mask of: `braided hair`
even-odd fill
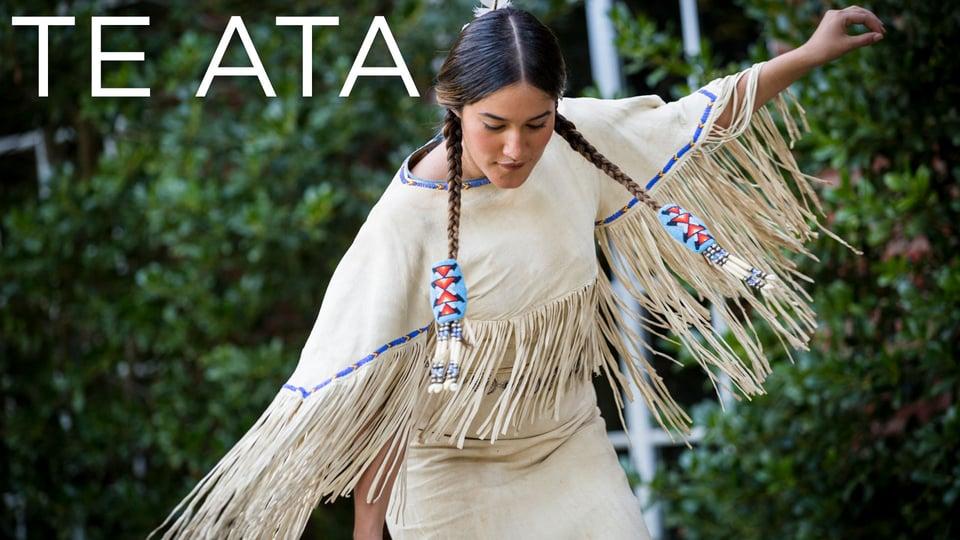
[[[558,101],[566,89],[566,67],[556,35],[529,12],[509,5],[484,13],[465,26],[453,44],[439,71],[434,88],[438,103],[447,109],[443,122],[442,131],[445,142],[448,167],[447,180],[449,194],[448,215],[448,249],[450,259],[456,259],[459,248],[459,233],[462,184],[462,130],[460,114],[464,106],[474,103],[505,87],[522,82],[537,88]],[[623,186],[642,203],[656,211],[660,205],[635,181],[590,144],[570,120],[556,112],[554,131],[587,160]]]

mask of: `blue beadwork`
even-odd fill
[[[765,274],[760,270],[751,266],[750,273],[743,281],[749,286],[755,288],[761,288],[765,283]]]
[[[675,153],[668,161],[646,184],[645,189],[649,190],[661,179],[668,173],[681,157],[691,150],[699,139],[717,96],[705,89],[699,89],[697,92],[706,96],[710,99],[703,112],[700,120],[690,142],[686,144]],[[639,201],[634,196],[624,207],[607,217],[596,221],[595,225],[605,225],[610,223],[621,217]]]
[[[332,377],[321,382],[311,388],[292,385],[288,383],[284,384],[281,388],[300,393],[304,399],[313,393],[321,389],[335,380],[342,378],[356,371],[360,368],[368,364],[385,352],[390,349],[408,342],[427,330],[431,323],[430,323],[409,333],[395,339],[381,346],[372,353],[366,356],[344,369],[338,372]]]
[[[450,379],[455,381],[459,375],[459,365],[451,362],[452,363],[447,364],[446,369],[446,378]]]
[[[437,262],[432,267],[433,271],[431,282],[431,306],[436,321],[441,324],[462,319],[466,312],[467,306],[467,289],[458,261],[449,258]]]
[[[662,206],[657,213],[659,220],[671,237],[691,251],[700,254],[715,243],[713,236],[700,219],[675,203],[669,203]]]
[[[444,364],[433,364],[431,367],[431,382],[439,383],[443,381],[445,370]]]
[[[706,248],[701,254],[707,258],[709,262],[718,266],[723,266],[726,262],[729,256],[728,252],[715,243]]]

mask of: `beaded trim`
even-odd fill
[[[705,123],[717,98],[716,95],[705,89],[700,88],[697,92],[707,96],[710,100],[706,106],[691,140],[676,152],[670,159],[663,168],[656,173],[648,182],[644,188],[649,191],[659,180],[665,176],[681,157],[693,148],[700,137],[705,126]],[[611,215],[603,219],[594,221],[596,226],[609,224],[625,214],[631,208],[639,202],[637,198],[633,197],[626,205]]]
[[[417,179],[407,177],[403,168],[400,172],[400,182],[403,184],[423,188],[443,191],[447,191],[448,187],[446,182]],[[492,183],[488,178],[479,178],[477,179],[463,180],[462,190],[465,190],[482,186]]]
[[[412,174],[409,170],[409,160],[412,155],[437,140],[442,140],[442,135],[439,134],[405,158],[399,172],[399,180],[401,184],[428,189],[444,191],[448,190],[447,182],[443,181],[437,181],[420,178]],[[491,180],[485,178],[465,179],[462,182],[462,189],[465,190],[490,184]]]
[[[427,330],[431,326],[432,322],[409,333],[395,339],[379,347],[372,353],[362,358],[351,365],[338,372],[332,377],[321,382],[311,388],[302,387],[284,383],[283,388],[300,393],[303,398],[307,397],[311,394],[321,389],[335,380],[343,378],[363,366],[371,362],[389,349],[403,344],[408,342]]]

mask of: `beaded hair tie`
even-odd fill
[[[752,266],[741,258],[731,254],[717,244],[713,236],[700,219],[677,204],[671,203],[661,206],[658,212],[659,221],[670,235],[674,239],[688,249],[703,256],[707,262],[713,264],[752,288],[757,289],[774,286],[777,282],[776,276],[758,269]]]
[[[437,327],[437,343],[430,373],[429,393],[437,393],[443,390],[456,391],[459,387],[459,367],[462,354],[462,321],[467,305],[467,290],[460,267],[455,259],[445,259],[434,264],[432,270],[431,293],[432,307]]]
[[[459,263],[453,258],[447,258],[432,265],[431,290],[431,304],[436,326],[437,343],[430,370],[429,393],[438,393],[443,390],[454,391],[459,390],[460,364],[463,347],[463,327],[467,304],[467,290]],[[492,11],[512,6],[510,0],[481,0],[482,5],[474,8],[474,19]],[[461,29],[462,32],[471,23],[467,22]]]

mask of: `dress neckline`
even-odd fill
[[[410,167],[410,161],[418,162],[423,156],[434,148],[443,140],[442,133],[439,133],[430,140],[405,158],[402,164],[399,177],[402,184],[429,189],[442,190],[448,190],[446,180],[432,180],[423,178],[412,174]],[[470,179],[462,179],[463,185],[462,189],[468,189],[483,186],[491,183],[489,179],[485,177],[479,177]]]

